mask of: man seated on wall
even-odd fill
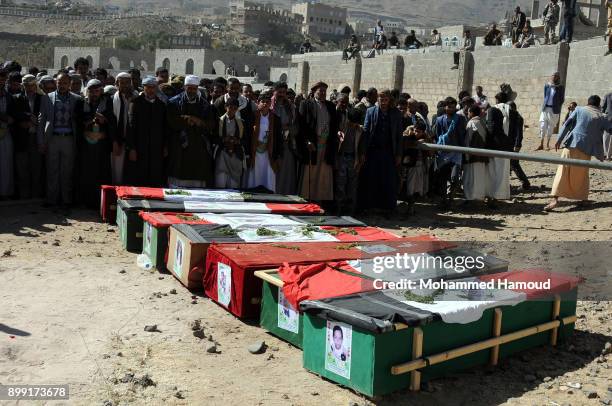
[[[499,30],[497,28],[496,24],[493,24],[490,29],[487,33],[484,38],[484,45],[487,46],[500,46],[502,45],[503,33]]]
[[[347,47],[347,48],[344,49],[343,54],[343,60],[347,61],[358,56],[361,49],[361,46],[358,39],[356,35],[353,34]]]

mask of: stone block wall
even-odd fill
[[[205,55],[204,50],[188,49],[157,49],[155,56],[155,68],[163,66],[166,59],[169,61],[169,71],[173,74],[178,74],[185,75],[186,72],[187,62],[190,58],[194,63],[193,65],[194,69],[193,74],[197,75],[201,75],[204,73],[210,73],[204,71],[204,65]]]
[[[365,89],[372,87],[379,89],[388,89],[401,88],[403,79],[403,60],[401,56],[397,55],[388,55],[384,54],[374,58],[361,60],[361,81],[360,88]]]
[[[598,95],[601,97],[612,91],[612,56],[603,56],[607,49],[607,44],[600,38],[595,39],[572,43],[570,53],[570,62],[568,66],[567,77],[566,104],[575,101],[579,104],[586,104],[588,97],[592,95]]]
[[[482,48],[472,54],[474,62],[472,86],[472,93],[475,93],[474,87],[479,85],[484,88],[484,93],[488,95],[490,102],[494,103],[494,95],[499,92],[501,83],[509,83],[517,94],[516,103],[527,124],[532,125],[538,123],[543,99],[543,89],[544,85],[555,71],[559,71],[564,82],[566,75],[569,49],[566,44],[559,44],[555,46],[535,47],[524,49],[517,49],[497,47]]]
[[[347,63],[341,60],[341,53],[335,52],[328,52],[324,53],[318,53],[316,57],[311,58],[309,54],[308,60],[308,72],[307,87],[308,91],[316,82],[323,81],[329,85],[329,91],[335,89],[339,90],[343,86],[349,86],[353,89],[355,86],[359,86],[356,72],[361,69],[360,61],[353,59]]]
[[[54,50],[54,69],[58,70],[67,66],[73,66],[76,59],[80,57],[85,57],[91,61],[90,68],[91,70],[98,68],[100,63],[100,47],[56,47]]]
[[[430,112],[435,112],[437,102],[449,96],[458,97],[459,70],[452,70],[453,60],[453,52],[431,52],[433,53],[415,54],[407,54],[403,55],[404,70],[403,71],[403,91],[408,93],[414,98],[428,104]]]

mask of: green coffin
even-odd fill
[[[152,267],[153,267],[161,271],[166,271],[165,258],[166,250],[168,246],[168,226],[157,227],[148,222],[144,221],[142,235],[143,235],[142,246],[142,253],[146,255],[150,259]]]
[[[412,340],[414,328],[410,327],[382,333],[376,333],[345,323],[339,323],[333,320],[327,320],[315,315],[304,313],[301,327],[303,331],[303,364],[306,369],[330,380],[353,389],[368,396],[380,396],[409,387],[410,373],[399,375],[391,375],[391,367],[412,360]],[[419,326],[423,332],[423,355],[428,356],[491,338],[494,313],[495,309],[486,309],[479,320],[466,324],[447,324],[440,320]],[[499,306],[503,313],[501,335],[551,321],[553,298],[549,300],[526,301],[513,306]],[[423,381],[443,376],[468,368],[488,363],[491,350],[486,349],[421,369]],[[551,331],[546,331],[501,345],[499,354],[500,358],[535,347],[550,344]],[[349,330],[342,330],[343,348],[350,348],[350,362],[339,362],[342,355],[348,352],[339,352],[340,359],[328,350],[328,342],[333,342],[328,336],[328,322],[332,338],[336,333],[331,329],[337,325],[350,329],[350,346],[348,342]],[[575,288],[561,295],[560,318],[575,315],[577,291]],[[574,324],[568,324],[559,329],[559,342],[573,333]]]
[[[141,253],[143,248],[143,219],[139,216],[138,211],[128,210],[126,211],[119,203],[117,206],[117,220],[122,248],[130,252]]]
[[[299,348],[302,348],[303,332],[303,315],[293,309],[288,309],[284,306],[279,306],[279,290],[282,295],[282,289],[264,280],[263,284],[261,310],[260,323],[261,327],[277,337]]]

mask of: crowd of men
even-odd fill
[[[497,200],[510,198],[510,170],[515,172],[525,190],[531,186],[518,161],[447,152],[430,153],[414,147],[421,142],[519,152],[525,125],[514,101],[516,95],[507,84],[490,100],[479,86],[473,98],[467,91],[439,102],[432,117],[427,105],[398,90],[360,90],[352,98],[349,86],[328,94],[328,86],[323,81],[313,85],[308,95],[298,95],[283,82],[267,82],[261,91],[254,92],[250,85],[241,83],[237,78],[209,80],[192,75],[170,77],[167,68],[157,68],[155,76],[140,77],[140,71],[121,72],[113,79],[102,68],[91,73],[86,59],[80,57],[71,68],[62,69],[52,77],[31,67],[25,76],[18,62],[6,62],[0,70],[0,198],[46,198],[47,205],[68,208],[75,204],[97,207],[101,184],[185,188],[262,189],[281,194],[298,194],[343,215],[376,208],[390,216],[400,199],[406,202],[411,213],[417,198],[435,198],[441,207],[450,208],[453,197],[463,195],[466,203],[481,199],[494,208]],[[561,133],[570,149],[566,156],[579,159],[612,157],[612,137],[602,138],[610,123],[612,96],[607,94],[602,113],[599,98],[591,98],[586,114],[580,106],[571,113]],[[545,85],[541,119],[542,146],[550,149],[549,140],[560,116],[565,94],[558,73]],[[556,188],[554,196],[574,198],[578,195]],[[583,148],[581,155],[572,150]]]

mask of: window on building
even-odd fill
[[[313,17],[310,17],[309,21],[312,22],[313,22]]]
[[[194,63],[193,59],[188,59],[186,62],[185,73],[188,74],[193,74],[194,72]]]

